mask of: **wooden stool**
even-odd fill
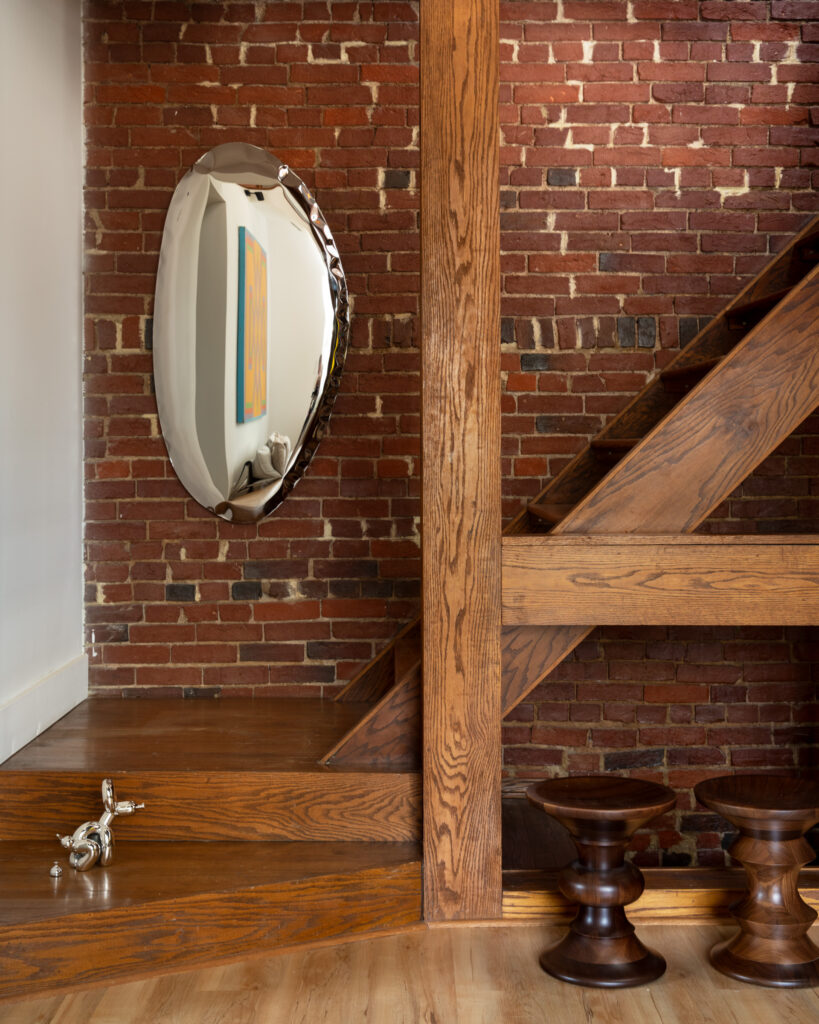
[[[776,987],[805,987],[819,984],[819,948],[806,934],[818,914],[798,896],[798,871],[816,855],[803,834],[819,820],[819,783],[785,775],[727,775],[700,783],[694,788],[698,800],[737,826],[741,834],[731,849],[731,855],[743,864],[749,881],[749,894],[730,909],[741,929],[736,936],[711,948],[709,961],[722,973],[747,982]]]
[[[652,819],[676,806],[674,791],[654,783],[612,776],[590,776],[548,780],[530,786],[526,797],[566,827],[574,838],[579,858],[561,872],[559,883],[561,893],[581,905],[566,938],[540,956],[541,967],[553,976],[575,984],[607,988],[634,986],[654,980],[665,971],[665,959],[645,947],[634,934],[634,927],[626,917],[624,907],[638,898],[645,885],[640,871],[623,857],[634,831]]]

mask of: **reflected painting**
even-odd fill
[[[183,485],[200,504],[228,520],[251,523],[271,513],[300,480],[325,429],[339,383],[349,330],[346,281],[333,237],[310,191],[291,170],[263,150],[246,144],[226,144],[203,156],[180,182],[170,204],[162,240],[154,316],[154,365],[160,422],[172,464]]]
[[[245,226],[239,226],[239,235],[237,356],[237,422],[242,423],[259,418],[267,411],[267,262],[265,252]]]

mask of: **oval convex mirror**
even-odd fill
[[[173,468],[190,494],[202,505],[230,521],[251,522],[267,516],[286,497],[305,470],[325,428],[338,387],[349,331],[347,290],[337,248],[315,200],[300,178],[273,156],[253,145],[230,143],[217,147],[198,160],[177,186],[168,211],[161,246],[154,312],[154,372],[160,422]]]

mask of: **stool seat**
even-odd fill
[[[648,781],[612,776],[579,776],[547,780],[534,784],[527,789],[527,798],[534,804],[553,816],[572,816],[591,821],[626,821],[635,817],[648,821],[674,807],[676,800],[673,791],[662,785]]]
[[[735,824],[741,833],[731,849],[731,855],[744,865],[749,885],[748,895],[730,909],[741,930],[733,937],[713,947],[709,955],[712,965],[726,975],[752,983],[774,987],[803,987],[819,985],[819,948],[806,933],[818,915],[801,898],[798,891],[798,871],[816,855],[803,834],[819,820],[819,780],[790,775],[743,775],[720,777],[696,784],[694,793],[699,801]]]
[[[640,985],[658,977],[665,971],[665,960],[639,942],[623,908],[638,898],[645,884],[638,869],[625,860],[625,850],[634,832],[655,817],[675,807],[676,797],[672,790],[655,783],[612,776],[581,776],[543,781],[530,786],[526,795],[530,802],[558,820],[571,833],[578,851],[578,859],[560,873],[559,886],[562,893],[580,906],[566,938],[540,956],[541,967],[551,975],[575,984],[610,988]]]

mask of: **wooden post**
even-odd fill
[[[421,173],[422,333],[424,841],[425,917],[430,921],[500,917],[501,911],[500,802],[501,751],[500,688],[501,565],[498,118],[498,0],[432,0],[421,4]]]

